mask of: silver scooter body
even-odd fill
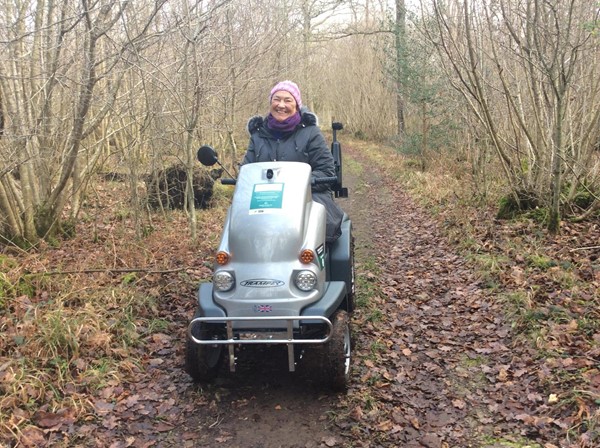
[[[227,316],[246,317],[258,317],[257,321],[235,322],[234,328],[260,328],[266,325],[259,319],[264,316],[299,316],[303,308],[319,299],[324,288],[325,278],[325,226],[326,212],[324,206],[312,200],[310,186],[311,167],[307,164],[296,162],[266,162],[250,164],[242,166],[237,182],[233,200],[226,221],[219,249],[232,255],[231,262],[223,266],[216,265],[214,275],[226,270],[235,277],[235,285],[230,291],[213,293],[214,302],[225,310]],[[318,278],[315,288],[307,292],[302,291],[295,286],[294,278],[299,272],[309,270]],[[320,255],[312,263],[304,264],[299,259],[302,249],[309,249]],[[269,322],[271,328],[286,327],[285,322]]]

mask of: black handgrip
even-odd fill
[[[312,185],[329,184],[335,183],[337,182],[337,178],[338,177],[334,176],[332,177],[328,177],[312,178],[311,183]]]
[[[236,179],[230,178],[222,178],[221,181],[222,184],[225,185],[236,185]]]

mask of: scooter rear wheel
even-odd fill
[[[346,306],[345,308],[347,312],[352,313],[355,308],[355,263],[354,259],[355,249],[355,242],[353,234],[351,237],[350,258],[350,268],[351,272],[349,290],[346,297]]]

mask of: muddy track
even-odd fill
[[[373,286],[370,305],[358,309],[353,316],[355,343],[352,384],[347,394],[336,394],[319,389],[301,372],[287,373],[286,353],[277,348],[251,349],[242,352],[237,373],[225,373],[211,385],[196,386],[183,371],[184,326],[194,311],[194,291],[171,298],[174,307],[165,304],[161,312],[172,319],[171,333],[153,340],[143,369],[132,369],[131,381],[105,390],[106,401],[99,397],[94,404],[99,423],[74,429],[73,440],[79,438],[84,446],[129,446],[254,448],[301,447],[503,447],[502,440],[535,440],[540,434],[524,430],[520,416],[526,414],[521,397],[529,395],[534,402],[540,398],[538,392],[528,387],[534,380],[510,348],[508,327],[464,260],[447,245],[435,222],[374,167],[365,164],[361,170],[345,170],[345,182],[350,190],[350,198],[339,202],[352,218],[356,236],[358,275]],[[345,147],[347,158],[362,164],[360,152]],[[379,267],[379,273],[372,272],[373,259]]]

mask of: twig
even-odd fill
[[[171,269],[165,270],[154,270],[138,268],[105,269],[88,269],[80,270],[58,271],[41,272],[25,274],[25,276],[48,276],[61,275],[78,274],[101,273],[124,273],[143,272],[149,274],[164,274],[178,272],[188,269],[189,268],[184,267],[182,268]]]
[[[600,246],[588,246],[586,247],[582,247],[571,249],[570,252],[580,251],[581,250],[589,250],[600,249]]]
[[[592,391],[585,390],[573,389],[573,392],[581,393],[581,394],[589,396],[593,399],[596,400],[599,398],[600,398],[600,394],[596,393]]]
[[[219,415],[218,414],[216,421],[209,426],[210,430],[211,429],[215,427],[220,425],[224,418]]]

